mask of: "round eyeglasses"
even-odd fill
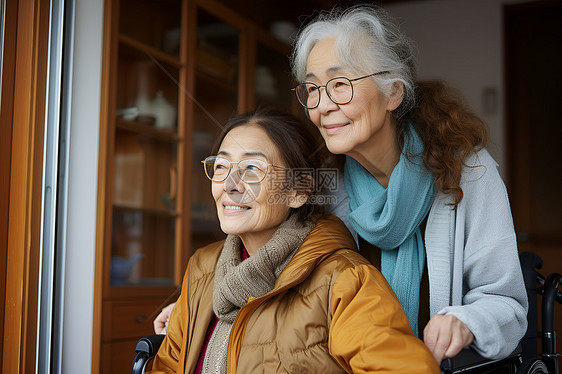
[[[239,178],[246,183],[259,183],[265,179],[270,165],[275,168],[286,169],[282,167],[266,163],[265,161],[257,159],[244,159],[236,163],[232,162],[225,158],[218,156],[210,156],[201,162],[203,163],[206,176],[211,180],[215,182],[222,182],[226,180],[230,174],[233,165],[238,165],[236,170]]]
[[[389,73],[391,71],[382,71],[357,78],[351,79],[344,77],[336,77],[327,81],[325,85],[319,85],[309,82],[304,82],[291,89],[294,91],[299,102],[305,109],[314,109],[320,104],[320,88],[324,87],[329,99],[336,104],[341,105],[349,103],[353,98],[353,86],[352,82],[367,78],[373,76],[385,74]]]

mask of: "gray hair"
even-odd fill
[[[370,74],[381,71],[390,71],[390,73],[372,77],[379,90],[386,96],[390,96],[397,82],[401,82],[404,88],[402,104],[393,112],[398,119],[414,106],[415,98],[415,68],[412,44],[402,32],[396,23],[385,10],[377,6],[360,5],[344,10],[336,7],[329,12],[322,12],[313,21],[300,31],[295,41],[291,61],[293,74],[299,82],[303,82],[306,74],[307,59],[313,47],[320,41],[336,37],[335,52],[337,57],[344,67],[360,74]]]

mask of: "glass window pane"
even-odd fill
[[[180,40],[181,0],[159,0],[157,7],[154,0],[125,0],[120,3],[119,18],[120,25],[119,28],[121,34],[134,39],[148,46],[159,50],[168,54],[178,56],[179,54]]]
[[[271,106],[284,111],[292,111],[294,92],[290,89],[296,85],[292,78],[288,54],[287,55],[262,43],[258,43],[257,48],[257,56],[255,76],[255,88],[256,102],[257,106]]]
[[[114,209],[113,218],[110,282],[112,286],[145,285],[173,285],[175,217],[143,211],[123,209]]]
[[[240,31],[231,25],[203,10],[198,10],[195,95],[196,103],[193,115],[194,123],[194,130],[192,138],[192,150],[191,191],[192,207],[191,211],[192,243],[192,248],[197,248],[225,237],[221,231],[216,212],[215,204],[211,194],[211,182],[207,179],[200,161],[211,154],[211,150],[215,138],[221,131],[221,126],[229,117],[237,112],[238,104],[238,63]]]
[[[119,43],[119,55],[116,115],[121,119],[153,127],[162,131],[173,132],[177,127],[177,112],[180,89],[178,84],[179,78],[179,69],[135,49],[123,43]]]
[[[114,173],[115,171],[113,198],[114,205],[135,208],[149,209],[164,212],[172,212],[176,211],[177,179],[177,144],[155,139],[140,133],[118,128],[116,135],[114,163]]]

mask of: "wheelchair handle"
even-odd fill
[[[558,286],[562,280],[562,276],[557,273],[553,273],[547,276],[543,289],[544,289],[542,304],[542,323],[543,327],[542,342],[542,355],[551,373],[558,373],[558,363],[556,351],[556,333],[554,330],[554,307],[556,301],[560,302]]]
[[[562,302],[562,297],[558,291],[558,287],[562,280],[562,275],[557,273],[549,274],[546,279],[544,287],[544,291],[542,303],[543,304],[542,313],[543,333],[554,332],[554,307],[556,302]]]

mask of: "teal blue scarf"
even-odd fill
[[[409,320],[414,333],[418,335],[419,294],[421,279],[425,264],[425,250],[420,228],[420,225],[429,211],[435,197],[434,176],[424,167],[422,157],[424,146],[416,131],[410,125],[410,133],[405,136],[404,146],[398,163],[392,172],[387,189],[381,186],[378,182],[360,163],[348,156],[346,160],[344,176],[346,188],[350,198],[349,209],[349,218],[353,227],[361,237],[381,249],[381,271],[396,294]]]

